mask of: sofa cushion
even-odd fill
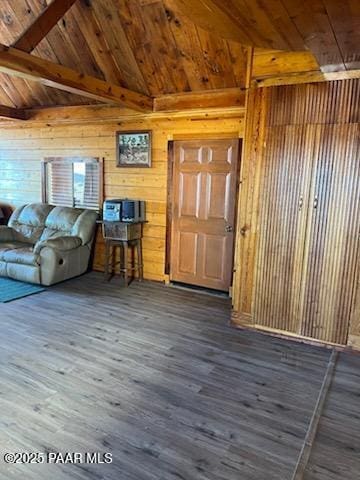
[[[41,283],[40,275],[41,271],[40,267],[37,264],[36,266],[30,265],[10,263],[6,263],[6,276],[14,279],[20,281],[37,284]]]
[[[5,262],[10,263],[20,263],[23,265],[39,265],[39,254],[35,253],[33,248],[28,246],[28,247],[17,248],[14,250],[7,250],[4,254],[3,258]]]
[[[25,247],[29,247],[29,244],[22,242],[15,241],[11,241],[9,242],[1,242],[0,245],[0,261],[5,261],[4,257],[5,257],[6,252],[13,250],[18,249]]]
[[[3,255],[3,260],[8,263],[13,263],[27,265],[35,266],[39,265],[39,254],[35,253],[33,247],[29,246],[18,248],[12,250],[7,250]]]
[[[45,227],[45,222],[49,214],[54,208],[53,206],[39,203],[40,204],[30,204],[19,208],[14,212],[9,221],[9,226],[13,228],[17,233],[17,240],[28,243],[35,244],[40,239]]]
[[[45,224],[45,228],[40,238],[41,241],[46,240],[50,238],[55,238],[61,236],[67,236],[71,235],[71,231],[79,216],[82,214],[83,210],[75,208],[67,207],[54,207],[46,219]]]

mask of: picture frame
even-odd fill
[[[116,157],[117,167],[136,168],[150,168],[151,166],[152,130],[143,130],[141,131],[120,131],[116,132]]]

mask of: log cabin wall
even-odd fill
[[[144,199],[147,203],[147,217],[148,223],[144,228],[144,278],[161,281],[165,279],[164,268],[165,252],[168,140],[199,138],[243,137],[243,109],[238,108],[194,113],[180,113],[163,115],[141,116],[134,118],[116,117],[113,112],[120,110],[107,107],[71,107],[69,108],[39,111],[36,120],[27,122],[20,127],[6,127],[4,123],[0,130],[0,201],[14,207],[20,204],[41,201],[41,161],[44,157],[55,156],[88,156],[104,158],[104,193],[106,198],[128,197]],[[152,168],[116,168],[115,132],[123,130],[149,130],[153,131],[152,150]],[[103,244],[99,235],[97,239],[94,266],[95,270],[103,270]],[[58,122],[54,122],[54,116],[58,118]],[[52,118],[49,123],[48,116]]]
[[[253,89],[249,96],[245,146],[242,165],[238,224],[239,228],[235,266],[234,304],[233,321],[238,325],[336,344],[349,345],[360,348],[359,281],[360,163],[359,159],[360,83],[359,79],[351,80]]]

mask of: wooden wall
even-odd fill
[[[231,136],[238,137],[243,135],[243,110],[239,108],[217,111],[186,113],[178,113],[164,116],[158,115],[127,117],[116,117],[117,109],[76,107],[76,108],[52,110],[52,121],[48,123],[46,115],[41,110],[31,123],[8,127],[3,126],[0,130],[0,204],[6,203],[12,206],[41,200],[41,186],[40,163],[43,158],[49,156],[69,156],[74,155],[100,157],[105,158],[105,198],[124,197],[144,199],[147,203],[147,218],[149,222],[144,229],[144,273],[146,278],[160,281],[164,280],[167,179],[167,151],[168,141],[175,139]],[[115,164],[115,132],[122,130],[138,130],[149,129],[153,132],[152,155],[153,153],[152,169],[117,168]],[[103,244],[98,238],[94,268],[103,269]],[[58,122],[53,120],[58,116]]]
[[[360,80],[342,81],[253,89],[248,100],[248,111],[241,179],[239,210],[239,231],[236,256],[236,278],[234,290],[234,320],[237,324],[345,345],[350,330],[349,343],[360,346],[359,290],[360,172],[359,155],[360,109]]]

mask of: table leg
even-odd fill
[[[123,242],[123,253],[124,271],[124,275],[125,287],[128,287],[128,244],[127,242]]]
[[[143,279],[143,267],[142,248],[142,240],[140,239],[138,239],[137,244],[137,253],[138,269],[139,281],[142,281]]]
[[[110,243],[109,241],[105,241],[105,259],[104,272],[104,276],[106,280],[110,280],[109,271],[110,253]]]

